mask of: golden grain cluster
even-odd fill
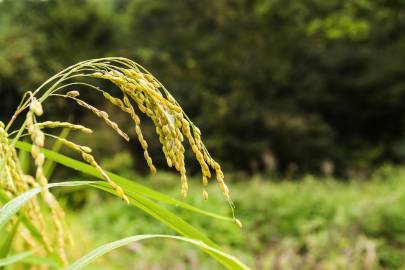
[[[143,151],[144,158],[152,173],[157,173],[148,149],[148,144],[142,132],[139,113],[145,114],[154,123],[168,166],[173,167],[179,172],[181,181],[181,192],[183,196],[187,196],[188,188],[186,170],[184,141],[187,140],[201,168],[204,200],[208,198],[206,187],[211,176],[215,172],[217,182],[226,199],[230,201],[229,191],[224,181],[224,175],[219,164],[212,159],[201,139],[201,132],[189,119],[171,94],[165,89],[163,85],[148,72],[132,61],[124,58],[105,58],[85,61],[72,66],[55,75],[33,92],[28,92],[11,120],[6,126],[0,121],[0,159],[1,163],[0,178],[0,189],[5,190],[12,198],[38,185],[42,191],[42,197],[52,214],[57,234],[55,240],[50,240],[45,231],[45,226],[37,200],[32,200],[27,206],[24,211],[37,228],[44,240],[49,250],[56,248],[61,259],[66,263],[67,259],[64,250],[66,235],[63,222],[64,213],[53,195],[47,188],[48,179],[44,170],[45,157],[41,150],[46,142],[46,138],[58,141],[65,146],[79,153],[85,162],[93,166],[115,191],[118,196],[128,203],[129,199],[122,188],[114,182],[102,168],[91,153],[92,151],[88,146],[80,145],[70,140],[46,133],[46,129],[67,128],[89,134],[93,131],[86,127],[68,122],[52,121],[39,121],[45,114],[43,104],[50,98],[63,98],[72,100],[80,106],[94,114],[127,142],[130,138],[106,112],[91,105],[82,99],[80,91],[69,89],[71,87],[80,86],[99,91],[105,99],[128,115],[133,124],[135,133]],[[32,142],[31,154],[35,165],[34,177],[30,176],[28,172],[23,172],[15,149],[12,143],[25,135],[29,135]],[[117,97],[101,89],[93,84],[94,79],[101,79],[108,80],[118,88],[120,93]],[[25,112],[25,121],[22,127],[9,134],[9,130],[18,116]],[[92,83],[86,83],[81,80],[89,78]],[[29,234],[25,234],[26,241],[30,243]]]
[[[201,167],[203,178],[203,183],[204,189],[203,194],[204,198],[209,197],[205,189],[211,174],[210,167],[216,172],[217,180],[224,195],[229,199],[229,191],[224,181],[224,177],[221,168],[218,163],[213,160],[204,146],[201,140],[201,131],[191,123],[185,115],[182,109],[171,95],[167,92],[163,91],[163,87],[152,75],[143,72],[138,69],[128,68],[121,68],[118,70],[113,70],[101,72],[94,72],[91,76],[108,80],[114,84],[121,90],[123,97],[122,99],[114,97],[107,93],[103,92],[104,97],[114,105],[118,107],[125,112],[129,113],[135,125],[135,131],[138,137],[139,142],[144,150],[144,155],[152,172],[155,173],[156,169],[147,150],[148,145],[143,136],[140,126],[140,120],[133,107],[131,101],[135,103],[140,111],[148,116],[154,123],[168,166],[173,167],[181,174],[181,189],[183,196],[187,195],[188,186],[187,181],[183,141],[187,139]]]

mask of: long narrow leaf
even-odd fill
[[[48,252],[50,251],[47,246],[39,231],[37,229],[31,222],[32,221],[28,220],[25,216],[20,216],[20,220],[25,227],[26,228],[27,228],[32,236],[40,243],[41,243],[45,250]],[[10,199],[6,193],[4,191],[0,190],[0,201],[2,204],[6,204]],[[0,231],[1,233],[1,228]]]
[[[52,160],[49,159],[45,162],[44,167],[44,173],[48,180],[49,179],[50,179],[56,166],[56,163]],[[57,152],[60,150],[63,144],[60,140],[58,140],[53,144],[52,149],[52,151]],[[71,131],[67,128],[64,128],[58,136],[59,138],[66,139],[70,132]]]
[[[179,207],[201,214],[209,216],[214,218],[223,220],[233,222],[232,218],[224,216],[200,209],[191,205],[146,187],[136,182],[112,173],[111,172],[107,172],[110,178],[125,189],[129,188],[135,192],[137,192],[154,200]],[[98,170],[91,166],[85,163],[78,161],[56,152],[46,149],[41,150],[48,159],[70,168],[81,172],[88,175],[94,176],[100,179],[103,179]],[[24,151],[31,151],[32,145],[25,142],[17,141],[15,145],[18,148]]]
[[[13,199],[4,205],[0,210],[0,229],[2,229],[7,222],[18,212],[23,205],[31,199],[42,190],[39,186],[24,193]],[[58,183],[48,184],[48,188],[59,186],[74,186],[87,185],[93,182],[90,181],[78,181],[74,182],[64,182]]]
[[[24,173],[28,172],[30,166],[29,153],[24,151],[20,151],[19,155],[18,156],[20,163],[21,168]]]
[[[36,188],[26,192],[9,202],[3,206],[0,212],[0,231],[8,221],[10,219],[14,216],[23,205],[40,191],[40,188]]]
[[[14,224],[12,229],[11,232],[7,233],[3,239],[1,239],[0,248],[0,258],[6,258],[9,253],[11,249],[14,238],[19,226],[19,222],[18,222]]]
[[[8,258],[0,259],[0,267],[2,267],[13,264],[27,258],[28,257],[32,255],[32,252],[30,251],[26,252],[25,252],[10,256],[6,257]]]
[[[131,204],[132,204],[139,208],[153,217],[171,228],[182,235],[191,238],[200,240],[214,248],[220,248],[202,233],[194,227],[176,215],[174,214],[150,200],[140,195],[135,192],[131,192],[130,190],[126,190],[128,196]],[[232,261],[230,261],[226,258],[218,256],[214,253],[213,253],[208,250],[204,251],[212,256],[219,262],[228,268],[234,270],[239,269],[243,269]],[[109,187],[107,183],[103,182],[98,182],[91,185],[116,195],[114,190]]]
[[[153,190],[115,174],[108,172],[109,177],[123,187],[127,195],[133,199],[131,202],[136,206],[181,234],[187,237],[200,240],[211,246],[216,247],[214,243],[207,238],[206,236],[182,219],[147,198],[148,197],[152,199],[203,214],[219,219],[228,220],[232,220],[232,219],[202,210],[172,198],[166,195]],[[47,158],[66,166],[84,173],[101,178],[100,173],[94,168],[86,164],[52,151],[45,149],[41,149]],[[214,256],[221,263],[229,269],[242,269],[229,260],[228,262],[227,258],[218,258],[215,253],[210,255]],[[23,142],[16,142],[16,147],[26,151],[31,151],[31,145]],[[114,193],[108,187],[104,186],[104,190]]]
[[[239,263],[239,264],[244,270],[250,269],[242,264],[238,259],[219,250],[211,247],[200,241],[184,237],[168,235],[134,235],[136,236],[129,237],[116,241],[103,245],[95,249],[86,255],[82,257],[69,266],[68,265],[67,270],[78,270],[82,269],[98,258],[113,250],[129,244],[135,242],[148,239],[159,238],[172,239],[179,240],[185,242],[190,243],[203,249],[211,251],[211,252]]]
[[[53,254],[48,256],[43,257],[35,256],[29,256],[24,258],[19,261],[24,264],[33,265],[48,266],[48,269],[62,269],[63,265],[60,258],[57,255]]]
[[[56,255],[44,257],[34,256],[34,252],[30,251],[26,251],[28,252],[24,252],[17,254],[13,255],[3,259],[0,259],[0,267],[9,266],[10,266],[16,263],[22,263],[32,265],[36,265],[47,266],[53,268],[61,269],[61,264],[59,261],[60,259],[55,256]]]
[[[132,204],[169,226],[176,231],[184,236],[201,241],[212,248],[218,249],[218,247],[203,234],[185,221],[159,205],[152,201],[135,192],[127,193],[131,203]],[[31,198],[40,192],[40,187],[28,191],[20,195],[9,202],[0,209],[0,220],[4,224]],[[90,185],[112,193],[116,195],[112,190],[105,182],[85,181],[72,181],[70,182],[64,182],[48,184],[47,188],[60,187]],[[214,252],[209,249],[202,248],[204,251],[209,254],[228,269],[237,270],[249,269],[239,262],[231,259],[230,258]]]

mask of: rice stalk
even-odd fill
[[[105,123],[119,135],[128,141],[130,137],[109,116],[106,112],[88,103],[80,97],[80,92],[76,90],[71,90],[64,92],[66,88],[77,85],[84,86],[90,91],[97,91],[110,103],[129,115],[129,119],[134,125],[134,129],[138,140],[143,150],[145,160],[152,173],[156,173],[156,168],[148,151],[148,144],[142,132],[140,118],[138,113],[143,113],[153,122],[168,166],[173,168],[180,174],[181,194],[186,198],[188,191],[188,186],[184,144],[187,139],[196,159],[200,165],[202,176],[203,198],[207,201],[208,195],[206,188],[212,175],[211,171],[215,172],[218,185],[224,196],[228,201],[233,211],[233,206],[228,188],[224,180],[224,175],[220,165],[213,159],[204,145],[201,136],[201,131],[194,125],[174,98],[160,82],[144,68],[129,59],[117,57],[104,58],[87,60],[71,66],[53,76],[32,92],[26,93],[11,119],[7,124],[0,122],[0,189],[15,197],[36,186],[41,188],[42,197],[52,216],[55,236],[48,232],[47,224],[42,216],[40,205],[37,199],[32,199],[24,209],[23,214],[33,222],[46,245],[46,251],[51,253],[54,249],[66,266],[68,261],[65,249],[67,235],[64,224],[64,212],[53,195],[47,188],[48,180],[44,173],[45,157],[40,148],[44,147],[46,136],[57,140],[65,146],[79,153],[85,161],[96,169],[123,201],[129,202],[124,190],[107,175],[91,153],[91,148],[76,143],[68,139],[45,133],[44,129],[67,128],[88,134],[92,134],[92,130],[84,126],[62,121],[39,121],[45,115],[44,106],[50,98],[60,98],[73,100],[77,105],[89,111]],[[35,165],[35,173],[32,177],[22,170],[14,145],[25,133],[29,134],[32,144],[31,154]],[[121,92],[122,98],[117,98],[93,84],[94,79],[109,80]],[[16,119],[25,112],[25,116],[22,126],[11,131]],[[75,82],[76,79],[92,79],[91,83],[83,82]],[[27,243],[31,239],[24,230],[23,235]],[[241,226],[241,222],[234,217],[235,223]]]

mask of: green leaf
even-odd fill
[[[18,156],[19,158],[20,164],[22,169],[24,173],[28,172],[30,166],[29,153],[25,151],[20,151]]]
[[[121,186],[124,190],[129,189],[152,199],[156,201],[161,202],[183,208],[194,212],[212,217],[218,219],[233,222],[233,218],[228,217],[224,216],[200,209],[191,205],[146,187],[140,184],[120,176],[107,171],[107,173],[111,179]],[[85,163],[76,160],[66,156],[47,149],[40,149],[45,155],[47,159],[51,160],[70,168],[81,172],[88,175],[94,176],[100,179],[103,179],[98,170],[91,166]],[[15,145],[19,149],[30,152],[32,145],[25,142],[17,141]]]
[[[53,160],[47,159],[44,165],[44,173],[48,180],[49,179],[50,179],[56,166],[56,164]],[[63,144],[60,140],[58,140],[53,144],[52,149],[52,151],[57,152],[59,152],[60,148],[64,145]],[[59,138],[66,139],[70,132],[70,129],[66,128],[64,128],[58,136]]]
[[[11,249],[13,240],[18,228],[19,224],[19,222],[18,222],[14,224],[12,229],[11,232],[7,233],[7,235],[2,239],[0,247],[0,258],[6,258]]]
[[[0,203],[1,201],[4,205],[8,200],[9,202],[9,197],[7,195],[5,191],[1,190],[0,191]]]
[[[20,209],[25,203],[31,199],[41,191],[41,187],[37,187],[23,193],[17,197],[6,203],[0,210],[0,231],[4,226]],[[87,185],[91,183],[90,181],[78,181],[74,182],[67,182],[48,184],[47,187],[50,188],[58,186],[74,186]]]
[[[30,191],[25,193],[15,199],[19,198],[19,200],[13,200],[4,205],[1,209],[0,214],[0,231],[4,226],[25,203],[36,194],[31,189]]]
[[[182,219],[156,203],[150,199],[169,204],[212,217],[223,220],[232,221],[233,219],[205,211],[170,197],[166,195],[148,188],[144,186],[117,175],[109,172],[107,172],[111,179],[121,186],[129,198],[131,203],[184,236],[202,241],[206,244],[214,248],[219,248],[214,243],[198,230]],[[84,163],[46,149],[41,149],[47,158],[65,166],[102,179],[100,173],[93,167]],[[222,257],[208,250],[204,250],[209,254],[215,258],[219,262],[229,269],[243,269],[239,265],[225,257]],[[93,186],[104,190],[116,195],[106,182],[93,182]],[[16,141],[16,147],[22,150],[30,151],[32,146],[27,143]]]
[[[217,255],[228,258],[228,259],[236,262],[236,263],[242,267],[239,269],[250,269],[238,260],[238,259],[219,250],[211,247],[200,241],[184,237],[168,235],[134,235],[136,236],[129,237],[103,245],[95,249],[86,255],[82,257],[69,266],[68,265],[67,270],[78,270],[82,269],[98,258],[113,250],[129,244],[135,242],[148,239],[157,238],[173,239],[183,241],[197,246],[202,249],[208,250]]]
[[[217,245],[216,245],[202,233],[179,217],[145,197],[136,192],[130,190],[126,190],[130,203],[134,205],[170,227],[179,233],[186,237],[202,241],[208,246],[215,249],[219,249]],[[40,192],[40,188],[37,187],[22,194],[12,200],[0,209],[0,218],[1,216],[4,224],[31,198]],[[115,194],[106,182],[84,181],[72,181],[70,182],[64,182],[48,184],[47,188],[60,187],[90,185],[109,192]],[[228,269],[238,270],[249,269],[242,264],[238,262],[211,250],[203,248],[204,251],[209,254]]]
[[[165,224],[177,232],[184,236],[202,241],[208,245],[215,248],[220,248],[208,238],[201,232],[181,218],[162,207],[150,200],[130,190],[125,190],[126,193],[131,203],[161,222]],[[232,261],[228,261],[227,258],[219,257],[214,253],[213,253],[208,250],[204,251],[212,256],[219,262],[225,266],[229,269],[243,269],[236,265]],[[91,185],[116,195],[114,190],[109,187],[108,183],[102,182],[98,182]]]
[[[21,262],[26,264],[33,265],[39,265],[43,266],[45,265],[49,267],[60,269],[61,269],[63,264],[58,256],[54,254],[52,254],[49,256],[42,257],[36,256],[29,256],[22,259]]]
[[[10,256],[6,257],[8,258],[0,259],[0,267],[2,267],[13,264],[22,260],[25,259],[33,254],[32,250],[31,251],[25,252]]]
[[[43,257],[35,256],[31,256],[34,254],[33,251],[28,251],[22,253],[16,254],[3,259],[0,259],[0,267],[9,266],[7,265],[12,265],[19,262],[31,265],[40,265],[44,266],[45,265],[49,267],[56,268],[60,269],[61,267],[60,259],[56,256],[54,255]]]
[[[31,222],[30,220],[23,216],[20,216],[20,220],[25,227],[29,230],[31,234],[37,241],[41,243],[47,252],[50,252],[50,250],[48,250],[48,247],[45,242],[40,233],[36,228]],[[10,199],[4,191],[0,190],[0,202],[2,202],[2,204],[6,204]],[[1,232],[1,228],[0,230]]]

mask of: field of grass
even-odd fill
[[[367,182],[354,179],[345,182],[332,179],[317,179],[309,175],[301,179],[279,181],[265,177],[254,177],[248,181],[234,177],[230,184],[232,196],[236,206],[236,215],[244,224],[242,231],[232,223],[215,220],[193,213],[172,208],[188,221],[208,234],[211,238],[254,269],[403,269],[405,265],[404,253],[405,249],[405,169],[386,166],[374,173]],[[81,210],[74,209],[74,214],[69,215],[68,221],[76,235],[81,235],[72,251],[78,256],[91,248],[116,239],[142,233],[175,233],[169,229],[148,217],[140,211],[104,194],[86,191],[88,194],[78,193],[70,194],[70,205],[77,205]],[[122,248],[102,258],[93,265],[94,269],[222,269],[213,260],[191,246],[168,240],[150,240]],[[214,183],[210,186],[208,203],[202,200],[201,187],[198,179],[192,179],[187,202],[207,210],[227,215],[231,215],[228,205]],[[147,185],[179,198],[178,176],[163,173],[141,181]],[[82,208],[84,196],[87,201]]]

